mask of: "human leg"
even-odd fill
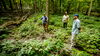
[[[75,34],[72,34],[70,41],[71,45],[70,48],[71,50],[74,45],[74,42]]]

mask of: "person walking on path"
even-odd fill
[[[77,35],[78,35],[81,29],[80,26],[80,22],[79,18],[78,20],[79,16],[80,15],[76,14],[75,13],[74,18],[72,29],[72,33],[71,40],[71,47],[70,48],[71,50],[74,44],[74,41],[73,41],[76,36]]]
[[[69,16],[66,11],[65,14],[63,16],[62,20],[63,24],[63,28],[67,28],[69,17]]]
[[[43,18],[41,18],[44,29],[45,32],[49,31],[48,30],[48,18],[44,12],[44,16],[41,17]]]

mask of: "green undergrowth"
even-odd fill
[[[66,52],[64,48],[67,47],[63,44],[68,44],[69,42],[69,40],[71,36],[71,31],[73,18],[73,14],[70,15],[69,24],[68,22],[68,27],[64,29],[63,27],[62,29],[62,16],[54,15],[50,15],[49,24],[49,32],[44,32],[42,25],[42,22],[40,18],[42,17],[42,13],[33,15],[30,17],[17,28],[16,27],[13,31],[13,34],[10,35],[15,39],[7,40],[5,40],[1,42],[0,47],[1,47],[0,50],[0,54],[2,55],[9,56],[13,55],[11,56],[17,56],[15,55],[20,56],[65,56],[63,55],[68,56],[93,56],[89,54],[95,54],[99,53],[100,49],[100,44],[99,46],[100,38],[100,30],[99,30],[100,28],[99,23],[100,23],[99,21],[98,23],[99,19],[100,18],[94,17],[91,16],[91,17],[83,15],[80,15],[81,24],[82,32],[77,36],[76,40],[76,44],[75,46],[77,49],[73,48],[73,50],[71,52],[67,51]],[[80,49],[78,50],[78,48],[82,48]]]

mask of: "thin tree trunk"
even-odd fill
[[[0,12],[2,9],[2,5],[1,0],[0,1]]]
[[[43,4],[42,0],[39,1],[41,1],[40,3],[41,7],[40,5],[41,13],[43,10]]]
[[[51,0],[51,10],[53,14],[54,12],[54,0]]]
[[[38,8],[38,12],[41,12],[41,0],[38,0],[38,5],[37,3],[38,7],[36,8]]]
[[[46,15],[48,18],[48,27],[47,25],[46,31],[48,31],[49,21],[49,4],[50,0],[46,0]]]
[[[9,0],[11,10],[13,10],[12,1],[13,0]]]
[[[34,9],[34,0],[33,1],[33,5],[32,12],[34,13],[35,12]]]
[[[4,9],[7,10],[7,7],[4,0],[1,0],[3,5]]]
[[[14,9],[17,9],[18,11],[18,7],[16,1],[17,0],[13,0],[14,5]]]
[[[39,10],[38,5],[38,0],[36,0],[36,8],[35,6],[36,14]]]
[[[67,10],[65,10],[69,13],[70,13],[71,3],[69,0],[68,3]]]
[[[54,13],[57,13],[57,3],[58,2],[54,1],[54,6],[53,4],[54,8]]]
[[[61,7],[62,9],[61,2],[62,4],[61,0],[60,1],[60,13],[62,13]]]
[[[80,7],[80,2],[78,2],[77,5],[77,10],[75,11],[79,12],[80,10],[79,11]]]
[[[90,16],[92,7],[93,0],[91,0],[90,5],[89,11],[88,12],[88,16]]]
[[[20,0],[20,8],[22,12],[22,0]]]
[[[37,11],[37,4],[36,0],[34,0],[33,7],[34,5],[33,9],[34,7],[34,13],[38,12]]]
[[[46,14],[48,18],[49,16],[49,0],[47,0],[46,3]]]

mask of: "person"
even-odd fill
[[[44,16],[41,17],[43,18],[41,18],[44,29],[44,31],[48,31],[48,18],[44,12]]]
[[[72,29],[72,33],[71,40],[71,45],[70,50],[74,44],[73,41],[76,36],[77,35],[78,35],[81,29],[80,26],[80,22],[79,18],[78,20],[79,16],[80,15],[76,14],[75,13],[74,18]]]
[[[68,21],[69,19],[69,14],[68,16],[66,11],[65,14],[63,16],[62,20],[63,24],[63,28],[67,28]]]

